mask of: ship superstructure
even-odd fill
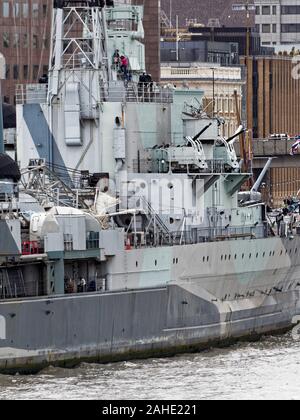
[[[55,2],[53,18],[52,50],[48,83],[20,87],[17,110],[18,123],[17,158],[20,163],[20,174],[11,159],[3,155],[3,159],[16,169],[11,179],[6,172],[2,177],[1,236],[0,247],[0,370],[29,370],[49,364],[73,364],[81,360],[105,361],[174,353],[198,348],[216,342],[288,328],[299,309],[300,274],[299,269],[300,238],[285,219],[285,228],[277,233],[270,225],[257,185],[249,192],[241,194],[240,188],[250,176],[236,156],[233,143],[246,131],[241,125],[230,139],[221,136],[222,120],[206,113],[201,104],[202,92],[158,85],[145,76],[142,7],[98,2]],[[124,67],[118,59],[125,56],[129,63]]]

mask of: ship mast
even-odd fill
[[[107,55],[106,21],[104,11],[105,6],[112,6],[113,2],[99,1],[54,1],[52,25],[51,50],[49,67],[50,71],[50,95],[57,95],[62,81],[60,75],[64,70],[69,72],[87,70],[93,71],[101,70],[101,78],[104,85],[109,81],[109,70],[110,65]]]

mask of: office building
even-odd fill
[[[268,46],[269,45],[295,44],[300,43],[300,0],[253,0],[256,7],[255,18],[255,24],[261,35],[262,45]]]

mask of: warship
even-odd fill
[[[258,189],[270,162],[252,188],[241,193],[241,188],[252,175],[245,162],[237,157],[233,143],[246,131],[241,125],[229,139],[222,134],[223,121],[202,106],[203,91],[155,84],[145,70],[143,7],[102,1],[54,1],[51,41],[52,43],[49,72],[37,85],[18,86],[16,151],[0,155],[0,372],[35,372],[47,366],[73,366],[82,361],[103,362],[172,355],[225,344],[243,338],[256,337],[290,328],[294,317],[300,314],[300,231],[286,216],[274,231]]]

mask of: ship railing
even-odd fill
[[[268,235],[264,225],[258,226],[231,227],[229,228],[224,227],[208,228],[197,228],[189,230],[171,232],[167,235],[162,234],[162,232],[158,232],[155,234],[152,232],[144,232],[134,237],[134,233],[129,233],[125,239],[125,244],[132,244],[136,248],[163,246],[197,245],[195,244],[214,242],[219,242],[231,240],[244,240],[264,238]]]
[[[22,105],[27,104],[42,104],[47,102],[48,84],[41,84],[35,83],[37,84],[18,84],[16,87],[16,104]]]
[[[124,86],[123,83],[118,82],[114,85],[113,83],[109,84],[106,83],[101,85],[101,97],[103,101],[116,102],[143,103],[153,103],[164,104],[173,103],[173,90],[168,87],[168,86],[155,83],[138,83],[130,81],[131,82],[124,81]]]
[[[206,160],[207,165],[207,169],[200,169],[195,167],[195,162],[191,162],[188,164],[183,165],[181,164],[176,167],[177,162],[173,159],[169,161],[167,157],[167,159],[155,159],[151,160],[147,159],[133,159],[133,169],[135,173],[145,172],[147,173],[150,169],[152,172],[163,173],[168,173],[170,169],[169,167],[171,163],[171,170],[173,172],[183,172],[193,174],[198,169],[198,174],[226,174],[231,173],[230,168],[226,168],[226,166],[223,159],[216,159]],[[241,173],[241,169],[239,169],[233,173]],[[166,151],[169,149],[163,149],[161,151]]]

